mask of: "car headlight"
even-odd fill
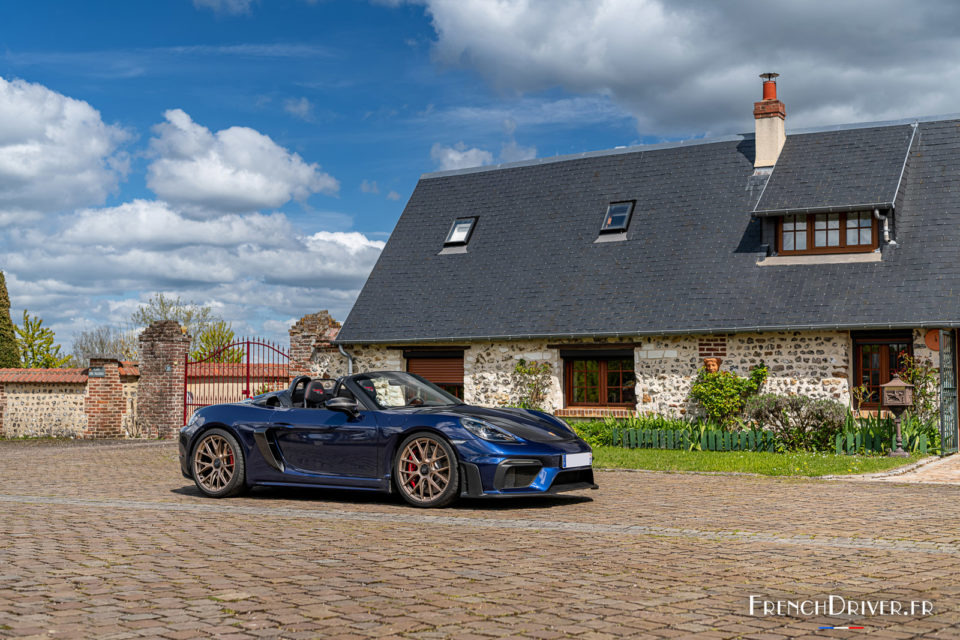
[[[511,434],[487,421],[479,419],[467,417],[461,417],[460,421],[463,426],[474,435],[483,440],[494,442],[516,442],[517,438]]]

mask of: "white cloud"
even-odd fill
[[[583,97],[606,97],[635,116],[639,132],[663,137],[752,130],[751,102],[760,97],[759,72],[774,71],[781,73],[781,96],[787,104],[788,127],[840,121],[880,119],[956,111],[960,98],[960,68],[954,62],[960,54],[960,40],[952,26],[960,19],[960,4],[937,0],[908,9],[897,0],[876,0],[865,13],[861,4],[814,0],[800,3],[703,2],[651,0],[553,0],[544,3],[525,0],[424,0],[436,33],[434,56],[439,62],[474,69],[501,92],[527,94],[558,88]]]
[[[386,196],[388,200],[396,201],[401,199],[402,198],[401,194],[396,191],[392,190]]]
[[[130,136],[120,126],[104,124],[98,111],[85,102],[67,97],[43,86],[18,80],[8,81],[0,77],[0,211],[8,218],[24,211],[39,213],[63,210],[73,207],[101,204],[116,187],[126,168],[125,159],[116,148]]]
[[[137,200],[117,207],[83,210],[72,216],[64,216],[62,230],[19,229],[10,234],[13,248],[2,257],[14,311],[29,307],[64,334],[58,338],[66,342],[77,330],[128,318],[135,302],[157,290],[210,304],[226,319],[258,332],[266,320],[295,317],[327,307],[342,321],[385,244],[358,232],[318,232],[305,235],[282,214],[227,215],[205,220],[192,219],[174,206],[163,202]]]
[[[376,181],[369,181],[364,179],[361,184],[361,192],[365,193],[374,194],[379,194],[380,190],[378,185]]]
[[[312,120],[312,115],[313,105],[306,97],[302,97],[298,99],[289,98],[284,103],[284,110],[288,113],[303,120],[308,121]]]
[[[435,142],[431,149],[431,156],[439,170],[449,170],[480,166],[493,163],[493,156],[491,152],[478,148],[467,148],[463,142],[459,142],[452,146],[445,146]]]
[[[536,157],[536,146],[525,147],[518,145],[515,140],[511,140],[501,146],[500,162],[513,162],[531,159]]]
[[[289,221],[283,214],[266,215],[257,213],[245,215],[232,214],[213,219],[199,221],[185,217],[165,203],[158,201],[136,200],[112,208],[83,210],[71,216],[70,221],[62,234],[72,243],[90,245],[161,248],[197,245],[216,246],[232,246],[248,243],[254,243],[263,246],[281,246],[290,244],[295,236]],[[28,244],[46,243],[49,239],[36,230],[22,234]]]
[[[236,15],[243,14],[249,14],[253,0],[193,0],[194,6],[199,9],[208,9],[218,14]]]
[[[313,193],[337,194],[339,182],[315,164],[308,164],[297,154],[288,151],[263,134],[247,127],[233,127],[213,133],[208,129],[193,122],[184,111],[176,109],[164,113],[166,121],[154,126],[155,137],[151,139],[151,151],[155,158],[148,168],[147,185],[164,200],[193,208],[194,215],[205,216],[217,215],[222,212],[243,212],[278,207],[292,199],[304,201]]]

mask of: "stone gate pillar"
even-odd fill
[[[87,425],[82,436],[89,438],[119,438],[125,436],[122,426],[122,418],[125,407],[122,384],[119,375],[120,362],[116,359],[105,357],[91,357],[88,371],[87,392],[84,404],[84,412],[87,417]]]
[[[299,375],[325,375],[333,377],[343,374],[343,366],[338,362],[344,359],[330,342],[336,337],[341,326],[339,322],[333,319],[329,312],[324,310],[317,313],[305,315],[289,329],[290,343],[290,365],[289,372],[291,379]]]
[[[137,420],[144,437],[174,437],[184,420],[185,359],[189,350],[190,340],[177,322],[172,320],[152,323],[139,337],[140,349],[140,374],[137,405]]]

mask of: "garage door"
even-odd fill
[[[464,378],[463,351],[435,351],[415,352],[411,351],[403,353],[407,363],[407,371],[418,375],[430,381],[459,398],[463,399],[463,382]]]

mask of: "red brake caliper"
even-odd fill
[[[412,451],[407,460],[407,471],[411,473],[410,486],[415,489],[417,485],[417,477],[412,472],[418,468],[413,461]]]

